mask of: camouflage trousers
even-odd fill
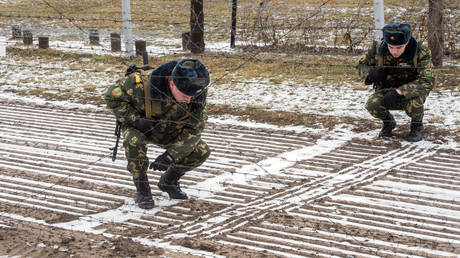
[[[424,103],[427,96],[419,96],[414,98],[408,99],[403,98],[397,103],[395,110],[404,110],[408,116],[412,118],[412,122],[422,122],[424,114]],[[383,120],[388,116],[389,110],[383,106],[383,99],[386,92],[376,92],[370,96],[365,106],[369,113],[374,117]]]
[[[148,137],[139,131],[131,127],[123,128],[123,144],[127,161],[127,169],[132,175],[135,180],[142,177],[146,174],[149,164],[149,160],[147,156],[147,144],[150,143],[156,144],[166,149],[169,145],[161,145],[157,143],[153,137]],[[182,174],[199,166],[209,157],[211,151],[207,144],[202,140],[200,138],[200,141],[189,155],[182,159],[176,160],[173,166],[173,170],[177,173]]]

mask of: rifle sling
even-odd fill
[[[142,77],[142,81],[144,89],[144,95],[145,111],[145,115],[147,119],[151,119],[153,114],[157,115],[162,113],[161,112],[161,102],[157,102],[151,101],[149,95],[148,78],[144,70],[140,69],[138,69]]]

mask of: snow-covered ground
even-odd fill
[[[276,110],[300,113],[309,113],[334,116],[360,118],[373,119],[364,107],[368,97],[373,91],[359,90],[354,89],[350,86],[356,85],[356,82],[345,81],[342,85],[338,87],[323,84],[317,81],[311,82],[317,86],[303,85],[298,85],[288,82],[273,86],[269,81],[261,80],[257,82],[242,83],[231,85],[214,85],[210,90],[210,95],[209,102],[215,104],[223,104],[240,107],[244,107],[252,105],[256,105],[264,107],[268,110]],[[431,93],[426,102],[425,111],[425,121],[431,121],[427,123],[454,129],[460,127],[460,96],[448,91],[440,91]],[[404,111],[394,111],[398,120],[409,121]]]
[[[213,150],[213,156],[198,169],[188,172],[181,181],[184,189],[193,199],[181,202],[170,200],[153,187],[156,208],[146,211],[137,207],[131,198],[134,188],[121,153],[118,160],[112,162],[108,148],[113,145],[113,119],[109,114],[51,108],[51,102],[36,108],[30,105],[8,104],[0,101],[0,118],[2,122],[0,144],[0,203],[8,205],[0,216],[6,226],[12,220],[31,224],[31,231],[39,225],[77,232],[101,234],[109,239],[125,236],[150,247],[158,247],[178,252],[217,258],[223,254],[220,249],[203,249],[175,242],[185,239],[206,240],[230,249],[240,246],[259,252],[297,257],[312,255],[342,254],[366,256],[387,254],[428,256],[435,255],[452,256],[460,252],[456,247],[460,242],[456,215],[459,207],[456,174],[460,169],[454,162],[458,157],[458,143],[440,144],[424,141],[413,144],[404,141],[399,145],[375,139],[376,130],[358,133],[351,132],[351,126],[338,125],[326,134],[304,127],[279,127],[230,119],[210,119],[203,137]],[[64,217],[56,222],[39,214],[44,211]],[[157,182],[160,173],[156,171],[149,171],[150,181]],[[154,157],[163,151],[152,146],[149,150],[149,156]],[[49,248],[49,241],[44,241],[34,248]],[[155,236],[150,232],[163,232],[164,236]],[[138,229],[139,233],[129,233],[129,228]],[[12,209],[26,205],[26,211]],[[58,243],[56,248],[65,248],[66,244]],[[234,256],[234,250],[227,250],[227,255]],[[418,241],[431,244],[418,246]],[[324,136],[315,140],[316,133]],[[454,248],[441,247],[447,243]],[[142,228],[151,233],[143,234]]]

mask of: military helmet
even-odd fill
[[[392,45],[403,45],[408,42],[411,37],[411,27],[409,24],[405,23],[401,23],[389,22],[388,24],[383,27],[383,39],[385,43]]]
[[[185,94],[189,96],[194,96],[199,94],[210,83],[209,73],[207,69],[201,61],[197,59],[183,59],[178,62],[172,71],[171,75],[172,79],[178,90]]]

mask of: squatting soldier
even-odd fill
[[[389,110],[404,110],[411,119],[410,130],[408,141],[415,142],[422,140],[423,130],[424,102],[434,86],[435,79],[433,74],[430,50],[416,41],[411,35],[411,28],[409,24],[405,23],[397,23],[391,22],[383,27],[383,42],[374,42],[372,46],[368,51],[359,61],[358,68],[361,78],[365,80],[365,85],[374,84],[375,93],[370,96],[365,107],[371,115],[383,121],[383,126],[379,134],[380,137],[391,137],[396,124],[394,117],[390,114]]]
[[[205,108],[207,91],[206,87],[210,82],[208,69],[198,59],[184,59],[180,61],[172,61],[161,65],[152,71],[148,77],[142,69],[129,69],[126,77],[119,80],[112,86],[108,88],[105,98],[108,108],[112,110],[118,121],[122,123],[123,144],[127,161],[127,169],[132,175],[137,191],[137,201],[139,208],[148,209],[155,207],[147,175],[148,167],[155,170],[164,171],[158,183],[160,190],[167,193],[171,199],[187,199],[188,195],[180,189],[179,180],[186,172],[202,164],[210,154],[209,146],[201,139],[201,133],[205,126],[206,114]],[[147,156],[147,143],[153,143],[167,150],[160,155],[149,165],[149,160]]]

